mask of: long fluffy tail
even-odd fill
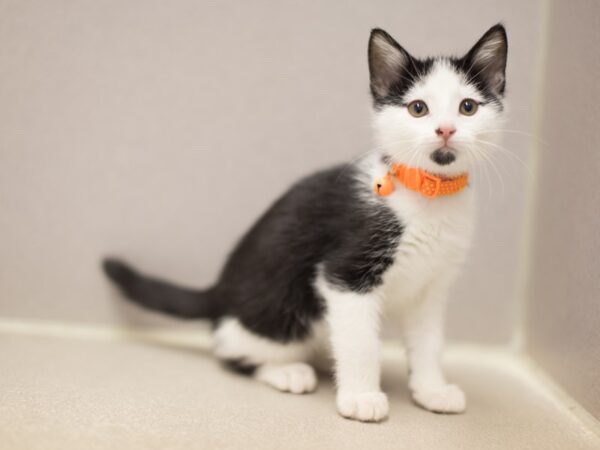
[[[109,258],[103,261],[103,269],[107,276],[118,285],[127,298],[144,307],[166,313],[178,317],[191,319],[196,318],[206,318],[213,319],[219,316],[211,290],[201,291],[178,287],[167,282],[142,275],[123,262],[118,260]]]

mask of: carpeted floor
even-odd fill
[[[184,345],[164,344],[106,339],[80,339],[0,333],[0,448],[8,450],[134,449],[341,449],[348,448],[383,449],[600,449],[600,438],[563,404],[559,401],[516,359],[498,350],[450,349],[445,359],[450,379],[465,388],[469,403],[467,414],[455,416],[436,415],[417,408],[410,402],[406,386],[405,367],[398,351],[386,351],[384,370],[384,388],[390,394],[391,417],[383,424],[365,424],[342,419],[335,413],[332,383],[324,377],[316,393],[302,396],[279,393],[250,379],[225,371],[204,350]]]

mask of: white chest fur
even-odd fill
[[[384,276],[383,293],[387,299],[386,303],[410,301],[432,283],[437,282],[449,283],[453,280],[463,263],[470,245],[474,224],[474,195],[472,189],[468,188],[456,194],[430,199],[397,185],[395,191],[384,199],[389,207],[394,211],[404,228],[392,265]],[[376,161],[368,168],[373,180],[385,172],[385,166]]]
[[[431,283],[438,281],[450,282],[455,276],[462,265],[471,241],[474,220],[473,207],[473,193],[468,189],[451,197],[431,199],[425,198],[413,192],[405,191],[398,192],[389,199],[389,203],[399,217],[405,228],[396,252],[394,263],[384,278],[384,291],[387,297],[392,296],[399,301],[412,299]]]

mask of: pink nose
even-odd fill
[[[444,141],[448,141],[448,140],[456,131],[457,130],[453,127],[449,126],[442,126],[444,127],[440,127],[435,130],[436,134],[444,139]]]

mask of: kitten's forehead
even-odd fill
[[[452,64],[450,60],[440,58],[433,63],[431,69],[416,83],[412,87],[407,94],[408,97],[436,99],[447,98],[454,101],[455,97],[463,97],[467,96],[479,100],[480,96],[476,87],[469,83],[467,78],[464,72],[460,71]]]

